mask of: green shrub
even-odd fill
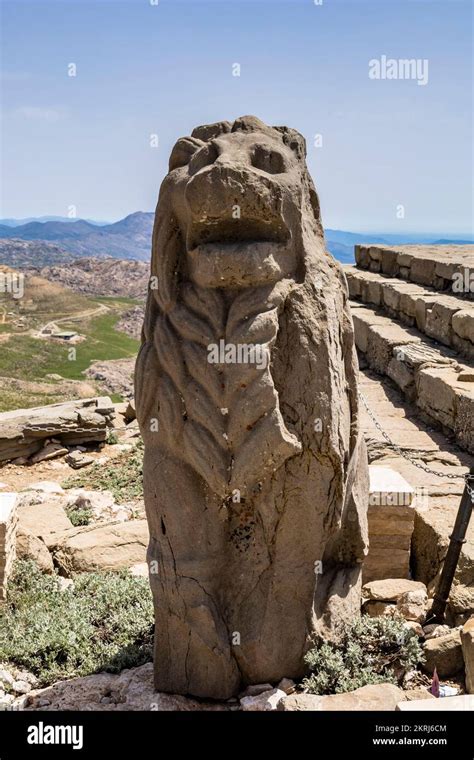
[[[84,507],[79,507],[75,505],[66,508],[66,512],[69,519],[74,526],[82,526],[89,525],[92,521],[94,515],[92,509]]]
[[[143,497],[143,486],[142,477],[144,445],[140,439],[132,451],[122,453],[115,457],[105,464],[94,464],[79,473],[68,478],[61,484],[65,488],[84,488],[94,490],[107,490],[111,491],[117,503],[122,503],[135,500]]]
[[[145,578],[131,576],[127,571],[83,574],[75,576],[73,586],[62,590],[57,576],[43,575],[32,561],[17,561],[14,574],[9,585],[7,601],[0,613],[0,661],[10,662],[34,672],[43,686],[56,680],[91,674],[103,670],[115,672],[150,661],[152,656],[153,624],[153,610],[149,585]]]
[[[118,444],[119,440],[117,433],[113,430],[109,429],[107,436],[106,441],[109,445],[113,445]]]
[[[311,674],[303,681],[303,685],[311,694],[327,694],[351,691],[365,685],[386,682],[399,684],[407,670],[414,669],[424,656],[416,634],[405,626],[403,619],[383,617],[372,618],[363,616],[344,627],[338,643],[331,643],[318,640],[313,648],[309,650],[305,658]]]

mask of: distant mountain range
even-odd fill
[[[18,227],[33,222],[48,222],[52,221],[57,222],[74,223],[78,218],[73,218],[61,216],[42,216],[40,217],[29,217],[20,219],[12,218],[8,218],[0,219],[0,225],[3,225],[13,227]],[[100,226],[110,224],[110,222],[87,219],[83,221],[86,221],[93,225]]]
[[[112,257],[118,259],[128,259],[148,262],[150,257],[154,212],[135,212],[114,223],[104,223],[81,219],[73,220],[62,217],[42,217],[38,219],[19,220],[9,219],[0,220],[0,262],[15,267],[40,267],[63,263],[79,257]],[[473,239],[416,234],[412,235],[376,234],[356,233],[328,228],[325,232],[327,248],[342,263],[354,263],[354,245],[358,243],[397,245],[412,243],[439,244],[473,244]]]

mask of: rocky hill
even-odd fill
[[[0,239],[0,263],[18,269],[32,266],[39,268],[55,264],[55,263],[68,264],[74,260],[75,256],[62,247],[54,243],[50,243],[43,241],[31,241],[13,238]]]
[[[62,247],[68,252],[77,256],[110,256],[117,258],[133,259],[147,261],[150,256],[150,245],[154,213],[136,212],[112,224],[99,226],[83,220],[72,222],[51,221],[42,223],[37,221],[14,227],[7,225],[0,225],[0,239],[19,239],[33,241],[45,241],[49,243],[54,243]]]
[[[77,293],[104,296],[120,296],[132,298],[145,298],[147,289],[149,274],[149,266],[146,262],[108,258],[84,258],[75,260],[67,264],[54,264],[42,267],[29,267],[25,273],[39,274],[42,278],[69,288]]]

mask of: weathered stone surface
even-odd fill
[[[27,457],[40,451],[44,441],[52,436],[63,444],[105,440],[108,427],[115,414],[112,403],[109,398],[106,405],[103,399],[92,398],[66,402],[28,409],[23,409],[0,413],[0,461],[6,461],[23,456]]]
[[[433,638],[446,635],[450,633],[451,629],[448,625],[440,624],[430,624],[423,626],[424,635],[427,640]]]
[[[240,699],[240,704],[243,711],[269,711],[276,710],[282,698],[283,698],[287,695],[282,689],[275,688],[253,696],[247,696]]]
[[[118,675],[103,673],[64,681],[43,689],[32,691],[27,695],[25,710],[56,711],[54,710],[101,711],[220,711],[232,709],[230,705],[200,702],[182,696],[156,693],[153,684],[153,667],[151,663],[139,667],[123,671]]]
[[[460,501],[460,495],[433,497],[429,500],[427,509],[416,510],[415,519],[415,525],[412,544],[413,550],[413,561],[415,576],[428,585],[433,584],[439,573],[445,557]],[[454,614],[471,611],[474,613],[474,521],[471,520],[461,552],[459,561],[456,569],[455,580],[451,591],[449,605]]]
[[[368,685],[351,692],[322,696],[307,694],[295,694],[286,696],[279,701],[278,709],[285,711],[367,711],[394,711],[397,704],[404,699],[404,691],[392,684],[381,684],[377,685]]]
[[[459,445],[470,452],[474,452],[474,382],[467,380],[473,368],[466,364],[459,364],[455,353],[449,349],[440,350],[436,343],[428,338],[422,339],[414,329],[406,328],[375,312],[368,307],[354,309],[353,316],[356,344],[370,368],[394,381],[409,400],[416,404],[420,417],[434,423],[443,430],[454,434]]]
[[[370,617],[393,617],[397,610],[396,604],[388,602],[378,601],[369,600],[363,604],[362,612]]]
[[[63,456],[68,454],[68,449],[60,444],[54,443],[47,443],[41,450],[35,454],[30,458],[30,463],[34,464],[38,463],[42,461],[47,461],[58,457]]]
[[[455,275],[461,273],[467,283],[472,282],[471,275],[474,270],[474,256],[471,245],[453,245],[409,245],[392,247],[378,246],[356,246],[355,253],[357,266],[363,269],[369,269],[373,272],[382,272],[414,282],[441,290],[454,292]],[[469,290],[465,288],[465,297],[473,297]],[[387,256],[387,262],[384,266],[384,260]]]
[[[461,309],[454,314],[452,318],[452,329],[456,335],[464,340],[467,340],[474,345],[474,310]]]
[[[114,521],[125,521],[131,519],[133,515],[133,509],[132,505],[126,504],[116,504],[113,494],[109,490],[100,491],[79,488],[67,490],[67,499],[66,503],[68,507],[74,507],[87,510],[91,512],[95,522]]]
[[[370,505],[381,506],[410,506],[414,497],[414,489],[400,474],[391,468],[377,465],[370,465],[369,471],[370,495],[369,493]]]
[[[79,451],[75,450],[70,453],[66,456],[65,461],[74,469],[80,469],[87,466],[92,464],[94,462],[94,458]]]
[[[466,685],[466,689],[469,694],[474,694],[474,617],[471,617],[465,624],[461,632],[462,653],[465,665]]]
[[[16,556],[16,539],[18,519],[17,514],[17,493],[13,492],[4,492],[0,494],[0,603],[6,598],[8,581],[11,573]]]
[[[75,572],[88,572],[100,570],[115,570],[130,567],[144,560],[148,541],[148,532],[146,520],[142,519],[119,523],[75,528],[57,536],[54,543],[50,548],[54,557],[55,564],[59,567],[60,571],[67,576]]]
[[[391,468],[375,465],[369,466],[370,488],[368,516],[369,540],[369,551],[363,566],[363,583],[375,580],[389,579],[397,577],[408,578],[410,573],[410,546],[414,523],[414,511],[413,507],[414,489],[398,472]],[[391,550],[387,552],[387,545]]]
[[[397,602],[406,592],[419,591],[426,593],[426,588],[424,584],[418,581],[414,581],[400,578],[390,579],[373,581],[365,584],[362,589],[362,595],[364,599],[386,602]]]
[[[51,499],[49,501],[37,504],[19,505],[18,512],[19,527],[28,531],[34,535],[42,538],[47,544],[50,539],[51,535],[74,527],[73,526],[61,504]]]
[[[405,712],[414,711],[438,711],[442,713],[448,711],[474,711],[474,697],[467,695],[460,695],[450,697],[434,699],[432,700],[423,698],[419,700],[403,701],[397,705],[396,710]]]
[[[435,667],[440,678],[446,678],[454,675],[463,669],[463,656],[461,642],[461,637],[459,629],[455,629],[450,634],[433,638],[425,642],[423,649],[424,649],[425,661],[422,666],[424,671],[429,675],[433,674]]]
[[[145,443],[144,479],[146,507],[151,536],[147,558],[158,561],[159,572],[151,577],[156,613],[155,662],[157,689],[216,698],[232,697],[243,683],[277,682],[283,677],[300,677],[304,672],[304,653],[314,629],[328,630],[358,611],[362,559],[366,550],[367,469],[364,448],[358,434],[358,403],[353,334],[346,283],[340,266],[325,252],[318,198],[306,168],[304,139],[293,129],[268,127],[254,117],[242,117],[224,130],[208,125],[175,145],[157,205],[151,274],[160,285],[149,292],[142,344],[135,373],[136,412]],[[315,563],[324,560],[324,573],[314,573]],[[250,346],[255,353],[241,357]]]
[[[432,694],[424,687],[420,687],[412,689],[406,690],[404,692],[406,702],[407,701],[415,701],[430,699],[436,699],[436,697]]]
[[[51,554],[43,540],[35,535],[26,528],[19,527],[17,532],[16,549],[16,554],[19,559],[24,559],[33,560],[37,565],[41,571],[50,574],[54,572],[54,566]]]
[[[419,589],[408,591],[402,594],[397,601],[397,611],[405,620],[420,623],[425,620],[427,611],[428,601],[428,596],[425,588],[419,588]]]

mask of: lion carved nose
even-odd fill
[[[250,166],[250,158],[244,150],[232,150],[224,148],[215,141],[210,141],[193,155],[189,163],[189,174],[193,175],[206,168],[214,165],[220,169],[235,169],[240,167],[245,168]]]

